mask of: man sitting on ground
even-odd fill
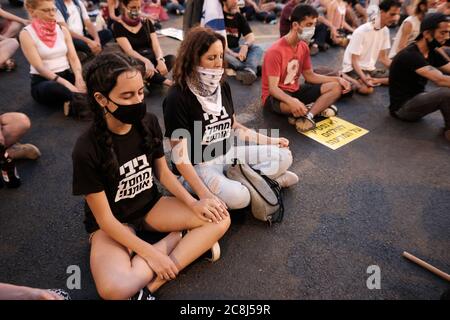
[[[228,46],[225,54],[225,58],[229,66],[236,71],[236,79],[242,81],[243,84],[248,85],[252,84],[257,78],[257,69],[261,62],[263,52],[261,48],[254,44],[255,38],[253,33],[248,23],[243,15],[239,11],[238,4],[238,0],[221,0],[223,6]],[[241,35],[244,37],[245,43],[240,45],[239,42]]]
[[[75,48],[78,53],[82,52],[84,56],[80,56],[80,60],[84,60],[86,57],[99,54],[101,51],[103,46],[113,38],[111,31],[107,29],[97,32],[97,31],[94,25],[90,20],[86,9],[82,0],[56,0],[55,3],[58,10],[56,19],[59,24],[66,27],[70,31]]]
[[[318,115],[327,116],[334,116],[338,110],[332,105],[342,94],[351,91],[351,86],[349,82],[340,77],[333,77],[316,74],[313,70],[309,50],[307,44],[313,35],[318,15],[317,11],[309,5],[299,4],[292,12],[290,21],[291,28],[289,33],[275,42],[268,50],[265,55],[262,70],[262,105],[275,113],[291,115],[295,118],[295,124],[298,131],[304,132],[315,128],[314,117]],[[302,74],[306,83],[301,86],[299,82]]]
[[[355,89],[362,94],[369,94],[373,92],[373,87],[383,84],[388,85],[388,77],[387,70],[389,68],[391,61],[388,56],[388,50],[390,47],[390,36],[388,27],[397,23],[399,19],[401,3],[397,0],[385,0],[380,3],[379,7],[380,11],[373,19],[357,28],[353,33],[350,41],[345,51],[342,70],[346,79],[352,82]],[[377,61],[381,62],[387,69],[377,71],[376,66]]]
[[[389,80],[390,82],[389,92],[390,96],[390,112],[392,116],[407,121],[417,121],[426,115],[438,110],[443,114],[445,124],[444,133],[445,138],[450,142],[450,76],[444,75],[441,71],[450,75],[450,63],[435,50],[444,44],[450,37],[450,18],[442,13],[434,13],[426,16],[421,24],[419,37],[417,41],[401,51],[395,57],[391,64]],[[439,88],[425,93],[425,87],[428,80],[433,81]]]

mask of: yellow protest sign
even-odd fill
[[[359,138],[369,132],[369,131],[337,117],[332,117],[321,121],[316,124],[316,129],[305,132],[303,134],[316,141],[334,150],[335,150],[345,145],[354,140]]]

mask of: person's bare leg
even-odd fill
[[[137,255],[130,259],[130,254],[129,250],[111,238],[102,230],[98,230],[92,238],[90,261],[91,270],[99,295],[104,299],[112,300],[123,299],[128,299],[149,283],[149,282],[155,275],[144,259]],[[181,232],[172,232],[153,246],[164,253],[169,254],[181,239]]]
[[[19,47],[19,42],[15,39],[9,38],[0,41],[0,68],[4,67],[4,64],[12,57]]]
[[[14,21],[12,21],[5,32],[2,35],[8,38],[15,38],[19,33],[23,26],[21,23]]]
[[[228,217],[217,223],[211,223],[200,220],[186,205],[177,199],[172,197],[163,197],[158,202],[151,210],[146,219],[149,228],[162,232],[166,232],[174,230],[182,231],[187,229],[191,231],[185,235],[174,249],[169,256],[180,271],[194,261],[213,246],[224,234],[230,226],[230,218]],[[166,281],[160,278],[154,278],[148,285],[149,291],[153,293],[159,289]]]
[[[321,95],[315,102],[312,107],[310,111],[314,116],[318,114],[327,108],[335,102],[341,95],[342,90],[340,84],[336,82],[328,82],[321,85]]]
[[[29,119],[24,113],[11,112],[0,115],[0,129],[2,134],[0,136],[0,143],[4,145],[7,148],[11,146],[19,140],[31,127],[31,123]]]

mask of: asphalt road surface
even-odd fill
[[[249,88],[230,78],[230,83],[238,119],[251,128],[277,128],[289,141],[295,159],[291,169],[300,176],[300,184],[284,192],[286,212],[283,222],[269,227],[253,218],[248,211],[233,212],[231,228],[221,241],[222,258],[214,264],[200,259],[183,271],[176,280],[164,286],[157,294],[158,299],[438,299],[448,285],[441,279],[402,258],[401,253],[406,250],[450,273],[450,145],[442,136],[442,114],[436,113],[417,123],[404,123],[390,117],[387,110],[388,92],[386,87],[377,88],[371,97],[356,96],[338,101],[339,117],[368,130],[368,134],[334,151],[296,132],[283,117],[263,112],[260,106],[260,79]],[[0,113],[11,111],[24,112],[32,119],[32,127],[22,142],[32,142],[40,148],[43,156],[37,161],[22,161],[17,165],[24,184],[17,190],[0,189],[0,282],[48,288],[66,288],[68,266],[78,266],[81,271],[81,289],[70,290],[73,299],[99,299],[90,273],[88,237],[83,228],[83,198],[71,196],[72,165],[71,154],[75,140],[89,124],[65,118],[62,111],[37,104],[31,98],[27,63],[22,53],[17,52],[18,69],[11,73],[0,72]],[[313,58],[313,65],[339,67],[343,54],[343,49],[334,48]],[[258,42],[265,48],[276,38],[279,27],[252,23]],[[163,128],[162,101],[166,90],[153,90],[146,99],[148,110],[157,115]],[[381,289],[369,290],[366,283],[369,276],[368,267],[377,265],[381,273]],[[175,53],[179,44],[175,39],[160,38],[165,53]],[[169,22],[165,26],[181,26],[179,18]]]

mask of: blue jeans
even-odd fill
[[[178,4],[172,3],[170,2],[166,4],[166,8],[169,13],[175,13],[177,9],[178,10],[181,12],[185,10],[185,9],[184,5],[180,3]]]
[[[229,54],[225,54],[225,58],[231,68],[235,70],[251,69],[256,75],[257,71],[257,68],[261,63],[263,52],[260,47],[256,45],[252,45],[248,50],[247,58],[243,62]],[[230,49],[239,54],[240,47],[232,48]]]

